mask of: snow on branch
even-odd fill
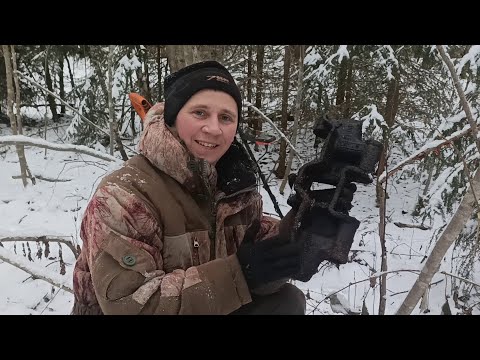
[[[24,257],[12,253],[4,248],[0,247],[0,259],[26,272],[31,275],[35,278],[43,280],[63,290],[68,292],[73,293],[73,290],[70,284],[67,284],[69,278],[56,273],[49,270],[44,267],[37,264],[31,262]]]
[[[452,142],[464,136],[469,133],[471,129],[469,125],[466,125],[463,130],[458,131],[447,137],[443,140],[434,140],[424,146],[407,158],[400,162],[389,170],[387,174],[384,172],[379,176],[378,181],[381,183],[385,182],[386,178],[391,176],[395,173],[400,170],[405,166],[419,160],[423,159],[424,157],[432,152],[436,152],[438,154],[441,148],[445,146],[450,146]]]
[[[58,144],[47,141],[42,139],[36,138],[31,138],[26,136],[20,135],[13,135],[9,136],[0,136],[0,144],[11,145],[17,145],[33,146],[50,149],[51,150],[79,153],[102,159],[103,160],[111,162],[116,162],[120,163],[124,161],[105,153],[100,152],[83,145],[63,144]]]

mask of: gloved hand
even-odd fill
[[[249,288],[253,289],[264,284],[281,279],[290,278],[300,270],[301,253],[302,249],[300,243],[292,243],[285,239],[278,236],[254,242],[255,237],[260,229],[260,222],[256,219],[247,230],[238,250],[236,254]]]

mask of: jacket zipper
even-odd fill
[[[200,265],[199,254],[199,243],[196,236],[194,236],[192,237],[193,243],[193,266],[197,266]]]
[[[215,260],[216,256],[216,226],[217,208],[219,201],[227,198],[235,196],[241,193],[252,191],[256,186],[248,187],[250,188],[243,189],[227,196],[225,194],[217,199],[214,199],[213,192],[208,181],[206,171],[205,160],[200,160],[199,163],[200,171],[199,171],[202,182],[205,188],[208,195],[208,200],[210,204],[209,224],[209,228],[210,252],[210,257],[209,261]],[[199,169],[196,166],[195,169]],[[198,247],[197,250],[198,253]]]

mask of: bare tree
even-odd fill
[[[285,133],[287,132],[288,118],[288,95],[290,74],[291,58],[291,45],[285,46],[284,59],[284,72],[282,94],[282,105],[281,126],[281,130]],[[278,166],[275,173],[276,176],[283,179],[285,175],[286,163],[286,141],[282,138],[280,145],[279,157]]]
[[[262,106],[262,98],[264,83],[264,73],[263,69],[264,65],[265,45],[257,45],[256,66],[256,84],[255,101],[255,105],[259,110]],[[257,134],[262,130],[262,122],[260,117],[256,116],[252,119],[253,123],[251,126]]]
[[[13,65],[16,69],[16,57],[12,58],[12,54],[8,45],[2,45],[5,64],[7,83],[7,104],[8,102],[7,110],[11,125],[13,135],[22,134],[22,130],[20,114],[20,91],[18,82],[18,78],[16,78],[16,73],[13,72]],[[29,171],[24,152],[24,146],[16,143],[16,148],[19,160],[22,180],[24,187],[27,187],[27,173]],[[14,89],[14,76],[15,80],[16,89]],[[15,97],[16,99],[15,112],[14,109]],[[14,53],[14,44],[11,47]]]
[[[45,75],[45,79],[47,87],[50,92],[53,92],[52,78],[51,78],[48,59],[49,59],[50,47],[50,45],[47,45],[45,51],[45,60],[44,65]],[[58,116],[55,102],[54,98],[50,95],[47,96],[47,97],[52,114],[52,118],[55,123],[58,120]]]
[[[384,187],[377,180],[377,185],[376,189],[377,195],[377,204],[379,207],[380,222],[379,223],[379,237],[381,248],[381,271],[384,272],[388,270],[387,263],[386,234],[385,230],[386,226],[386,210],[387,188],[387,181]],[[400,74],[399,70],[396,66],[393,70],[393,79],[389,82],[385,107],[384,118],[389,128],[393,127],[399,103]],[[386,308],[386,298],[387,280],[386,275],[380,276],[380,288],[379,315],[384,315]],[[389,135],[384,136],[384,147],[379,164],[378,170],[382,172],[386,169],[389,147]]]
[[[114,154],[115,131],[116,127],[115,114],[114,104],[112,96],[113,78],[112,80],[113,64],[113,57],[114,45],[109,45],[108,64],[108,96],[109,118],[110,142],[110,155]]]
[[[296,140],[299,120],[301,116],[302,96],[303,87],[303,83],[304,65],[303,66],[304,58],[304,45],[298,45],[300,54],[298,62],[299,66],[298,73],[297,96],[295,106],[294,123],[292,133],[292,142],[295,146]],[[286,184],[288,180],[288,176],[290,173],[293,161],[294,153],[290,150],[287,166],[283,180],[280,186],[279,192],[283,195]]]

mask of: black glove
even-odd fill
[[[253,242],[260,228],[260,222],[256,219],[247,230],[243,240],[236,254],[249,288],[253,289],[261,285],[277,280],[285,278],[290,278],[300,270],[301,253],[302,249],[299,243],[288,242],[288,239],[284,239],[277,236],[259,241]]]

